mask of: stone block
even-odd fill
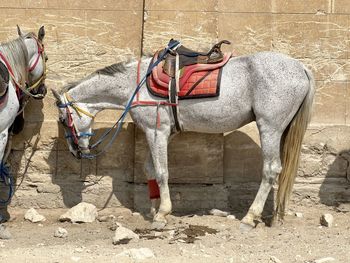
[[[230,46],[225,46],[224,51],[230,51],[234,50],[237,54],[242,55],[251,54],[260,51],[270,50],[272,43],[272,16],[271,14],[235,13],[220,13],[218,16],[218,39],[226,39],[234,43]]]
[[[277,13],[309,13],[314,14],[318,12],[323,13],[330,13],[331,11],[331,0],[309,0],[305,1],[301,0],[275,0],[270,2],[272,2],[272,12]]]
[[[333,12],[335,13],[348,14],[350,13],[350,9],[349,2],[346,0],[335,0],[332,2],[334,2],[333,4],[334,8]]]
[[[12,143],[12,150],[23,150],[29,147],[35,150],[50,150],[54,151],[57,147],[57,140],[58,128],[57,123],[48,121],[42,122],[27,122],[26,120],[23,131],[17,135],[13,136]]]
[[[144,31],[143,50],[145,54],[152,54],[157,50],[165,47],[171,38],[180,40],[182,44],[190,48],[201,50],[208,50],[217,40],[217,12],[203,12],[161,11],[148,11],[144,26]]]
[[[315,95],[315,100],[313,108],[312,122],[316,124],[323,124],[344,125],[346,121],[346,114],[347,102],[346,95],[347,89],[346,91],[347,84],[343,82],[336,82],[328,83],[322,82],[324,83],[318,83],[317,91]],[[335,104],[338,107],[334,107]]]
[[[183,1],[179,0],[175,1],[165,0],[161,1],[151,0],[146,0],[145,3],[145,10],[150,11],[191,11],[195,12],[208,11],[217,11],[217,0],[210,0],[188,1]]]
[[[223,182],[223,136],[220,134],[182,133],[173,138],[168,147],[168,160],[169,182],[174,183],[202,183],[206,184]],[[138,183],[147,181],[143,171],[144,163],[148,149],[148,145],[142,131],[136,130],[135,155],[134,181]]]
[[[218,11],[221,13],[231,12],[236,13],[268,13],[272,11],[272,2],[274,1],[268,0],[237,0],[233,1],[229,0],[219,0],[218,3]]]

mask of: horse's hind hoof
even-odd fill
[[[156,221],[155,220],[152,224],[151,228],[154,230],[161,230],[165,228],[166,224],[165,222]]]
[[[248,232],[254,228],[254,226],[252,226],[252,225],[241,222],[240,225],[240,230],[243,234],[244,233]]]

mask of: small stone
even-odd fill
[[[332,227],[334,219],[332,215],[330,214],[323,214],[320,219],[321,226],[322,225],[328,227]]]
[[[209,212],[211,215],[223,217],[227,217],[229,214],[228,212],[222,211],[218,209],[211,209]]]
[[[0,248],[4,248],[5,246],[4,242],[2,240],[0,243]]]
[[[130,242],[132,240],[139,240],[139,236],[131,230],[122,226],[119,224],[118,228],[115,231],[115,235],[113,238],[113,243],[114,245],[121,244],[126,244]]]
[[[71,259],[72,261],[77,262],[81,260],[81,258],[76,256],[72,256]]]
[[[233,220],[236,220],[236,217],[233,215],[229,215],[228,214],[227,219]]]
[[[12,237],[12,236],[8,229],[4,225],[0,224],[0,239],[11,239]]]
[[[24,218],[25,219],[31,222],[35,223],[44,221],[47,219],[44,216],[39,214],[34,208],[31,208],[25,213]]]
[[[328,257],[324,258],[317,259],[313,262],[318,263],[323,263],[333,261],[335,261],[335,258],[331,257]]]
[[[64,214],[60,216],[59,220],[62,221],[69,221],[73,223],[89,223],[94,222],[98,214],[96,206],[93,205],[88,203],[83,202],[73,207]]]
[[[96,219],[100,222],[107,222],[109,218],[108,216],[101,216]]]
[[[137,249],[135,248],[131,248],[133,249],[126,250],[116,255],[116,262],[141,262],[148,259],[155,258],[155,256],[152,250],[148,248],[141,248]],[[129,259],[133,259],[129,261],[126,260]]]
[[[66,238],[68,235],[68,231],[66,229],[59,227],[58,228],[55,232],[54,235],[54,237],[62,238]]]
[[[38,226],[39,227],[43,227],[43,224],[39,223]]]
[[[141,216],[141,214],[137,212],[133,212],[132,215],[133,216]]]
[[[301,218],[303,217],[303,214],[300,212],[296,212],[295,215],[296,217]]]
[[[280,261],[277,257],[273,256],[270,256],[270,262],[277,263],[282,263],[281,260]]]

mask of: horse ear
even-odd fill
[[[23,37],[23,34],[18,24],[17,27],[18,35],[21,37]]]
[[[51,89],[52,92],[54,96],[58,102],[61,102],[61,97],[57,91],[53,89]]]
[[[39,41],[43,41],[45,35],[45,31],[44,26],[41,26],[38,33],[38,39]]]

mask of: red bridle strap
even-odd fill
[[[44,48],[39,45],[39,41],[35,38],[35,39],[37,43],[38,51],[37,49],[37,54],[38,54],[34,63],[28,70],[30,72],[34,70],[37,65],[42,54],[44,50]]]

